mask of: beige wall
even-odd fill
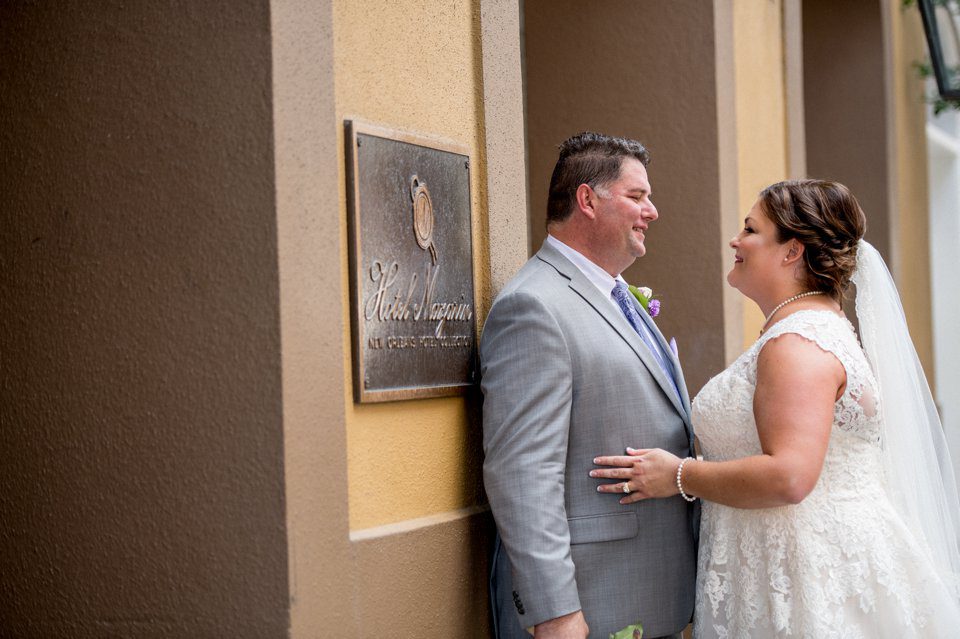
[[[475,270],[480,318],[490,304],[494,275],[502,285],[503,270],[522,263],[525,233],[504,232],[524,222],[522,152],[515,142],[522,137],[519,66],[519,14],[506,3],[484,1],[453,7],[441,2],[407,3],[402,10],[382,3],[331,2],[325,5],[299,0],[277,0],[273,5],[278,201],[285,414],[292,637],[327,636],[334,627],[339,636],[448,636],[453,622],[462,636],[488,636],[486,580],[492,521],[480,502],[478,396],[354,405],[351,384],[343,119],[356,118],[460,143],[470,148]],[[487,175],[485,162],[492,156],[499,171]],[[487,201],[487,187],[498,194]]]
[[[334,3],[334,54],[336,121],[358,118],[457,142],[470,149],[475,259],[486,264],[486,235],[483,231],[486,177],[480,150],[483,146],[480,29],[477,2],[452,11],[442,0],[392,4],[347,0]],[[479,457],[477,428],[471,428],[469,414],[478,412],[477,398],[446,398],[372,405],[353,404],[351,379],[345,385],[346,421],[351,530],[358,530],[475,505],[479,497]],[[341,168],[341,269],[344,294],[348,290],[345,181]],[[349,305],[344,298],[343,339],[349,344]],[[476,269],[477,290],[486,290],[487,270]],[[349,379],[350,362],[344,364]]]
[[[895,179],[893,190],[892,231],[893,235],[891,268],[897,283],[913,340],[930,383],[934,383],[933,366],[930,253],[929,236],[929,204],[926,138],[926,106],[923,98],[925,87],[914,66],[915,62],[927,59],[927,48],[920,16],[916,7],[903,9],[900,2],[888,0],[883,4],[888,65],[889,98],[892,105],[890,123],[893,129],[890,162]]]
[[[755,321],[722,279],[729,266],[726,242],[761,185],[798,170],[796,112],[791,110],[790,44],[778,22],[797,0],[646,3],[607,0],[586,16],[577,1],[526,0],[531,240],[527,243],[518,7],[499,0],[405,2],[272,0],[172,11],[127,4],[0,4],[0,147],[4,149],[0,292],[2,362],[0,499],[0,620],[18,636],[331,636],[449,636],[488,637],[485,559],[493,529],[480,492],[477,396],[358,406],[352,403],[342,120],[354,117],[454,140],[470,148],[478,314],[481,321],[495,292],[542,240],[545,193],[558,142],[588,127],[643,139],[652,149],[651,178],[662,217],[650,231],[650,253],[626,274],[662,293],[664,333],[677,336],[693,393],[752,336]],[[838,4],[804,0],[808,82],[818,92],[806,105],[811,173],[829,170],[862,189],[874,232],[898,239],[889,246],[922,359],[929,360],[929,304],[922,108],[910,63],[924,51],[917,18],[887,0],[838,36],[824,17]],[[834,70],[824,51],[855,63]],[[824,96],[835,89],[854,104]]]
[[[271,0],[273,87],[278,260],[280,286],[279,313],[281,326],[286,520],[289,572],[290,636],[303,639],[323,636],[329,628],[336,628],[343,638],[357,636],[353,555],[349,540],[344,417],[344,345],[340,256],[339,159],[334,104],[332,2],[309,0]]]
[[[266,2],[244,1],[174,10],[147,3],[0,3],[0,143],[5,159],[0,165],[3,199],[0,244],[0,350],[2,354],[0,498],[0,635],[23,637],[141,637],[283,636],[288,624],[287,555],[285,536],[277,261],[272,158],[269,13]]]
[[[5,112],[15,115],[0,128],[4,149],[19,161],[4,163],[5,220],[3,289],[4,417],[5,448],[17,454],[0,472],[13,497],[3,502],[0,555],[7,584],[3,618],[23,636],[331,636],[448,636],[452,618],[464,620],[463,636],[487,637],[486,560],[492,529],[480,493],[477,396],[357,408],[350,393],[342,118],[360,117],[459,141],[471,147],[476,275],[480,316],[489,305],[495,273],[499,284],[525,259],[522,135],[518,11],[503,3],[421,4],[412,13],[379,15],[380,5],[276,0],[268,7],[248,5],[178,16],[143,10],[3,9],[3,58],[25,61],[2,78]],[[487,175],[486,160],[493,157],[499,171]]]
[[[592,130],[639,139],[649,147],[653,158],[649,170],[654,200],[661,214],[647,235],[648,253],[625,273],[628,281],[649,286],[661,295],[663,309],[657,321],[665,335],[677,339],[688,386],[693,393],[724,365],[724,305],[722,288],[721,219],[725,190],[736,192],[736,184],[723,183],[720,162],[730,142],[721,147],[716,60],[719,56],[714,4],[692,0],[663,3],[612,1],[593,4],[587,17],[576,0],[526,0],[525,5],[525,65],[532,251],[538,249],[545,235],[546,194],[559,143],[576,132]],[[726,3],[717,3],[717,13],[729,12]]]
[[[759,192],[768,185],[788,178],[788,141],[783,14],[782,0],[758,3],[754,0],[736,0],[734,4],[734,33],[736,100],[736,125],[739,174],[738,178],[739,206],[733,225],[739,231],[743,224],[743,219],[756,200]],[[737,294],[743,308],[743,349],[755,341],[765,319],[755,303]],[[727,248],[724,254],[728,271],[732,266],[732,249]]]

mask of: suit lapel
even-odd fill
[[[657,340],[661,349],[669,359],[676,375],[677,387],[681,394],[682,409],[681,413],[683,417],[691,442],[691,450],[693,450],[693,431],[691,417],[691,406],[688,392],[682,370],[679,360],[650,316],[638,303],[637,306],[641,317]]]
[[[641,317],[650,331],[655,337],[662,351],[669,360],[677,377],[677,386],[680,391],[683,408],[688,416],[690,412],[690,400],[683,376],[682,369],[678,358],[673,352],[665,338],[649,314],[637,302],[635,304]]]
[[[615,330],[636,354],[678,412],[683,418],[685,423],[689,421],[689,413],[674,389],[673,385],[657,362],[653,354],[634,329],[620,310],[616,308],[611,300],[603,296],[594,284],[587,279],[579,269],[548,244],[544,243],[536,257],[549,264],[563,276],[569,280],[568,286],[588,304]],[[654,324],[650,331],[662,342],[663,338]],[[668,346],[664,343],[666,353],[675,361]],[[653,323],[646,316],[643,320],[648,322],[648,327]],[[647,314],[641,310],[641,318]],[[678,364],[673,365],[679,370]]]

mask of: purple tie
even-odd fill
[[[614,299],[629,322],[653,355],[661,369],[670,381],[678,397],[682,397],[672,373],[672,367],[668,364],[660,350],[656,345],[654,337],[645,324],[640,316],[627,285],[622,280],[617,280],[612,293]]]

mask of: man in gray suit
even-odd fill
[[[483,405],[484,483],[498,530],[490,588],[498,638],[550,638],[606,637],[631,625],[642,624],[645,639],[677,635],[691,619],[694,603],[696,510],[680,496],[621,505],[616,495],[600,493],[589,473],[598,454],[623,454],[626,448],[664,448],[685,459],[693,451],[689,402],[678,360],[646,312],[627,291],[620,273],[645,253],[645,231],[658,216],[647,175],[648,153],[639,142],[585,132],[564,141],[551,181],[548,203],[548,237],[539,251],[500,292],[486,321],[480,347]]]

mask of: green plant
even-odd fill
[[[922,97],[923,101],[931,106],[936,116],[947,110],[951,109],[960,111],[960,100],[948,99],[940,95],[938,90],[930,93],[925,93]],[[934,76],[933,67],[929,61],[914,61],[912,65],[916,70],[921,79],[926,80]],[[952,80],[951,84],[960,84],[960,66],[954,66],[947,69]],[[950,3],[956,4],[957,0],[931,0],[934,6],[948,7]],[[916,0],[902,0],[902,8],[907,9],[916,5]]]

